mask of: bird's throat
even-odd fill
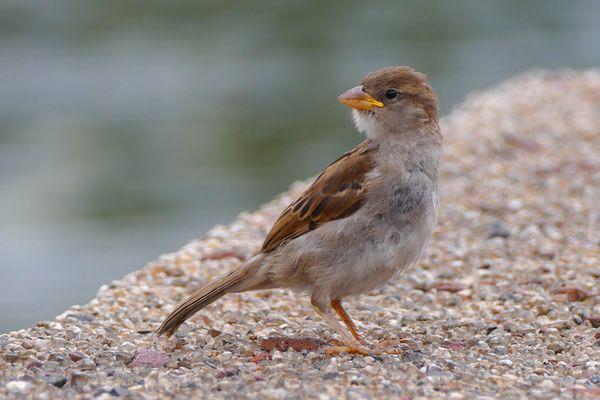
[[[368,138],[372,140],[378,140],[378,139],[382,133],[382,126],[377,120],[372,111],[354,110],[353,109],[352,114],[355,125],[358,131],[364,134]]]

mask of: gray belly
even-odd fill
[[[294,240],[273,255],[278,267],[274,274],[286,281],[286,286],[294,287],[299,290],[310,291],[319,288],[331,294],[331,298],[340,298],[351,295],[365,293],[384,284],[394,276],[414,264],[419,258],[426,247],[436,222],[436,208],[435,193],[423,194],[416,205],[410,206],[404,201],[397,204],[405,213],[395,212],[393,208],[377,209],[363,208],[348,218],[330,222]]]
[[[419,207],[420,211],[418,217],[407,220],[392,219],[382,222],[380,226],[373,227],[364,245],[357,249],[346,249],[353,257],[345,267],[352,272],[344,283],[337,286],[336,291],[340,297],[368,292],[386,283],[395,275],[400,273],[416,263],[423,253],[428,244],[436,222],[436,211],[434,203]]]

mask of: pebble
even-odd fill
[[[260,398],[267,400],[276,400],[283,399],[287,398],[288,394],[287,390],[286,390],[282,388],[277,388],[275,389],[269,389],[263,390],[260,394]]]
[[[494,221],[488,228],[488,239],[496,238],[497,237],[504,238],[508,238],[511,234],[510,230],[500,221]]]
[[[499,361],[499,364],[509,367],[511,367],[513,366],[513,362],[509,359],[503,359]]]
[[[94,361],[90,358],[87,358],[87,357],[78,362],[78,369],[83,370],[92,370],[96,369],[96,365]]]
[[[67,380],[67,378],[63,376],[50,376],[46,378],[46,382],[56,387],[61,388],[66,384]]]
[[[75,352],[69,353],[69,357],[73,362],[77,362],[81,360],[85,357],[84,353],[77,351]]]
[[[93,377],[89,373],[78,371],[73,371],[71,375],[70,382],[72,386],[81,388],[84,385]]]
[[[556,389],[556,385],[552,380],[546,379],[539,384],[540,388],[541,387],[552,390]]]
[[[154,350],[150,349],[146,349],[141,351],[136,355],[131,364],[134,367],[139,367],[156,368],[165,366],[169,361],[169,355],[162,351]]]
[[[130,342],[126,341],[119,345],[119,350],[123,352],[134,352],[137,348],[137,346]]]
[[[18,361],[20,357],[19,354],[11,353],[6,353],[4,356],[4,360],[8,361],[6,362],[12,363]]]
[[[11,381],[6,384],[6,389],[7,389],[9,393],[18,394],[26,394],[33,390],[34,386],[32,383],[24,381]]]
[[[439,376],[443,374],[443,372],[442,368],[437,365],[433,364],[430,364],[427,368],[427,370],[426,371],[429,376]]]

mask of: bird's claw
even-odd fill
[[[370,345],[363,341],[349,344],[341,341],[333,340],[331,345],[324,348],[326,355],[350,354],[354,354],[367,356],[372,355],[398,355],[404,352],[395,345],[399,344],[397,340],[392,340],[386,341],[372,345]]]
[[[370,354],[369,349],[364,346],[351,346],[345,345],[339,346],[335,345],[333,346],[328,346],[324,348],[324,352],[328,355],[333,356],[331,355],[348,354],[355,354],[362,355],[366,356]]]

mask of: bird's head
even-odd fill
[[[339,101],[353,109],[353,116],[357,128],[372,139],[381,138],[381,135],[402,135],[403,133],[419,131],[430,124],[437,124],[437,115],[438,99],[431,87],[427,83],[426,76],[408,67],[398,66],[379,69],[367,74],[359,85],[343,93],[338,97]]]

